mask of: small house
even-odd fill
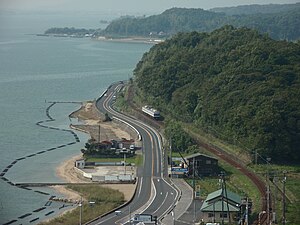
[[[202,207],[201,208],[202,216],[202,220],[205,222],[222,222],[222,221],[226,222],[226,223],[230,221],[232,222],[237,220],[241,205],[242,199],[239,195],[230,191],[226,191],[221,189],[209,194],[203,203]]]
[[[216,175],[218,172],[218,159],[215,158],[201,153],[198,153],[185,157],[185,161],[186,160],[188,165],[189,175],[193,175],[195,169],[195,176],[199,177],[200,176],[207,176]]]
[[[84,159],[80,159],[75,161],[75,166],[76,168],[83,169],[85,166],[85,160]]]
[[[130,149],[130,147],[134,142],[134,140],[132,139],[128,140],[124,138],[122,138],[122,140],[120,142],[120,148],[123,149],[123,148]]]

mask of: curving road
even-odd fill
[[[157,131],[141,121],[135,119],[115,111],[111,106],[118,91],[123,87],[123,83],[115,83],[109,87],[105,95],[104,95],[98,100],[96,105],[99,110],[104,113],[108,113],[111,117],[116,117],[130,124],[137,129],[141,136],[143,145],[142,146],[144,161],[143,167],[138,168],[137,176],[138,176],[137,182],[137,187],[135,195],[130,203],[119,210],[123,212],[118,215],[111,213],[95,220],[88,224],[103,224],[107,225],[122,224],[130,224],[130,218],[133,218],[134,214],[150,214],[158,218],[158,224],[162,224],[160,221],[165,214],[170,212],[178,199],[178,191],[170,182],[166,176],[167,172],[167,168],[164,164],[165,160],[162,159],[162,142],[161,137]]]

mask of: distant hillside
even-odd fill
[[[268,14],[285,12],[297,9],[300,10],[300,3],[297,3],[293,4],[276,4],[260,5],[256,4],[252,5],[245,5],[233,7],[219,7],[211,9],[210,11],[221,13],[224,13],[228,15],[240,15],[259,14]]]
[[[193,123],[203,129],[213,133],[223,139],[239,145],[250,152],[256,150],[261,154],[271,158],[275,161],[289,160],[299,162],[300,158],[300,68],[300,45],[283,41],[275,41],[265,36],[259,35],[257,31],[244,28],[237,29],[230,26],[226,26],[211,33],[180,33],[162,43],[152,47],[150,51],[144,55],[134,71],[134,81],[139,89],[139,93],[150,103],[164,113],[169,114],[179,120]]]
[[[102,33],[101,35],[122,37],[126,36],[161,37],[169,37],[179,32],[203,31],[208,32],[226,25],[233,25],[237,27],[246,27],[258,29],[262,33],[269,33],[271,37],[275,39],[298,40],[300,37],[300,10],[296,9],[295,10],[269,14],[261,14],[241,15],[231,16],[224,13],[220,13],[199,9],[173,8],[158,15],[140,18],[133,18],[127,17],[112,21]]]
[[[193,30],[206,31],[210,31],[215,29],[221,26],[227,21],[226,16],[222,13],[217,13],[208,11],[201,9],[172,8],[172,9],[167,10],[161,14],[147,17],[143,18],[137,18],[127,17],[118,19],[113,21],[109,24],[105,30],[105,34],[109,35],[132,36],[147,36],[151,33],[158,36],[161,31],[160,36],[169,36],[174,34],[179,31],[183,32],[187,32]]]
[[[256,29],[261,33],[267,33],[271,37],[277,40],[283,40],[294,41],[300,39],[300,8],[286,12],[270,14],[254,14],[245,16],[241,16],[237,15],[232,17],[234,18],[230,24],[239,27],[246,27]]]

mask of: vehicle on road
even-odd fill
[[[115,214],[118,215],[122,214],[122,211],[121,210],[117,210],[116,209]]]

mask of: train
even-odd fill
[[[159,111],[155,109],[150,106],[146,106],[148,105],[142,107],[142,111],[153,118],[157,120],[160,118],[160,113]]]

